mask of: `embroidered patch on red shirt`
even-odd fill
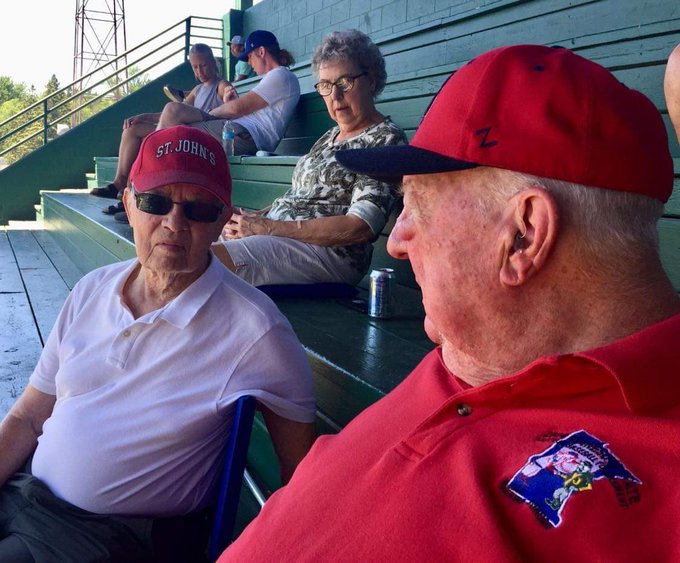
[[[607,444],[583,430],[579,430],[557,441],[546,450],[529,458],[528,462],[514,475],[506,486],[510,491],[529,504],[553,527],[558,527],[562,520],[561,513],[569,498],[574,494],[592,489],[595,481],[605,478],[612,480],[618,479],[640,484],[640,480],[628,470],[610,450]]]

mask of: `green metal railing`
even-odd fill
[[[171,26],[57,91],[37,101],[0,124],[0,157],[5,157],[8,162],[16,160],[19,152],[23,154],[47,143],[56,136],[56,125],[67,122],[71,126],[76,125],[100,109],[105,109],[107,100],[112,103],[128,92],[129,86],[144,80],[150,72],[173,67],[188,59],[189,47],[196,42],[206,43],[212,48],[216,57],[223,56],[223,27],[221,19],[191,16]]]

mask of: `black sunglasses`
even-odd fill
[[[143,212],[155,215],[167,215],[172,209],[174,204],[180,205],[186,218],[192,221],[204,223],[211,223],[217,221],[225,206],[195,201],[177,202],[166,196],[150,193],[135,193],[136,208]]]

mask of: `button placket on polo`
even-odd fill
[[[468,390],[451,398],[421,424],[408,436],[394,448],[396,452],[412,461],[416,462],[423,458],[439,444],[443,439],[449,439],[462,429],[495,412],[494,406],[484,399],[477,390]]]
[[[138,337],[143,330],[143,323],[133,323],[120,331],[112,341],[106,361],[110,364],[122,369],[125,367],[130,353]]]
[[[472,407],[466,403],[460,403],[457,408],[457,414],[464,417],[472,414]]]
[[[417,462],[427,455],[444,440],[455,440],[457,433],[469,425],[474,424],[500,411],[552,397],[563,397],[574,390],[571,382],[555,379],[555,368],[553,364],[542,363],[531,367],[520,373],[493,381],[480,387],[469,388],[456,394],[445,402],[397,445],[393,451],[413,462]],[[601,382],[593,375],[593,369],[599,369],[578,359],[579,365],[578,377],[588,380],[593,388],[599,388]],[[562,363],[573,361],[573,358],[559,358]],[[579,389],[584,390],[584,386],[580,384]]]
[[[481,387],[467,389],[453,396],[421,424],[394,449],[401,455],[415,461],[425,456],[443,440],[452,438],[454,434],[470,424],[474,424],[512,403],[512,396],[518,392],[521,386],[517,386],[515,380],[495,382]]]

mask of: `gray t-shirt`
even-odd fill
[[[213,82],[209,82],[199,85],[194,103],[194,107],[195,107],[205,112],[207,112],[219,106],[223,103],[218,94],[218,88],[219,84],[222,79],[218,77]]]

